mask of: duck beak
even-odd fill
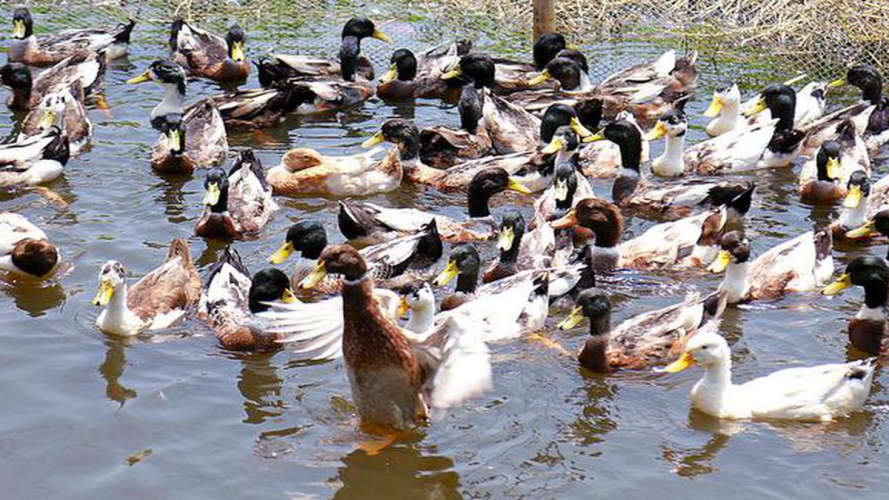
[[[49,109],[45,109],[37,126],[42,129],[47,129],[51,127],[55,122],[56,118],[56,114],[55,110]]]
[[[401,296],[397,310],[397,315],[399,318],[403,318],[407,316],[409,309],[409,305],[407,301],[405,296]]]
[[[528,86],[533,86],[538,85],[545,82],[551,78],[550,73],[545,68],[540,74],[534,77],[527,81]]]
[[[556,179],[554,186],[554,199],[559,202],[563,202],[567,200],[568,196],[568,186],[567,182],[561,179]]]
[[[550,222],[550,226],[554,229],[562,229],[566,228],[573,227],[579,224],[576,213],[576,210],[572,209],[569,212],[559,219]]]
[[[829,296],[835,295],[840,293],[844,290],[852,285],[851,280],[851,276],[846,273],[841,275],[833,282],[822,290],[821,293],[822,295]]]
[[[240,62],[246,60],[246,57],[244,49],[244,41],[234,41],[232,44],[230,57],[233,61]]]
[[[441,79],[444,80],[452,79],[460,77],[462,74],[462,70],[458,65],[456,68],[441,75]]]
[[[512,247],[514,242],[515,236],[514,228],[510,226],[505,228],[501,230],[498,239],[497,248],[501,251],[507,251]]]
[[[510,177],[507,184],[507,189],[527,195],[532,194],[532,191],[524,185],[515,179]]]
[[[606,139],[603,133],[598,133],[593,135],[588,136],[583,139],[583,142],[587,143],[599,141],[604,140]]]
[[[388,71],[381,77],[380,82],[385,83],[392,81],[396,79],[398,75],[398,71],[396,65],[391,65]]]
[[[13,21],[13,26],[12,37],[15,39],[24,39],[26,30],[24,21],[18,19]]]
[[[720,250],[717,256],[707,269],[710,273],[720,273],[724,271],[731,262],[731,254],[726,250]]]
[[[655,126],[646,136],[646,140],[652,141],[658,139],[663,136],[667,133],[667,127],[661,120],[657,121]]]
[[[849,189],[847,194],[843,202],[842,206],[846,208],[854,208],[858,207],[861,201],[862,196],[862,192],[860,186],[856,185],[852,185]]]
[[[826,169],[827,175],[829,179],[838,179],[841,177],[840,166],[840,159],[837,157],[832,157],[827,160]]]
[[[281,297],[280,296],[280,301],[287,304],[298,303],[299,301],[292,290],[288,286],[284,291]]]
[[[219,200],[221,192],[217,183],[216,182],[212,182],[208,184],[204,198],[202,203],[207,206],[213,206],[217,204]]]
[[[826,88],[835,88],[839,87],[844,86],[847,82],[845,77],[841,77],[828,83]]]
[[[382,143],[385,141],[382,131],[379,131],[371,137],[363,142],[362,142],[361,146],[364,148],[370,148]]]
[[[724,106],[725,102],[724,98],[721,95],[715,94],[710,104],[703,114],[703,116],[711,118],[718,116]]]
[[[169,130],[167,133],[167,137],[168,147],[170,151],[175,152],[182,152],[183,150],[182,137],[179,130]]]
[[[292,243],[288,241],[283,244],[279,249],[270,256],[269,261],[272,264],[280,264],[286,261],[292,253],[294,251],[294,247]]]
[[[109,281],[101,281],[99,290],[92,302],[95,306],[106,306],[110,300],[112,296],[114,291],[113,287]]]
[[[691,352],[686,351],[679,359],[659,370],[659,372],[672,373],[677,373],[682,371],[694,365],[695,364],[695,360]]]
[[[391,38],[379,29],[375,29],[373,33],[371,34],[371,38],[372,38],[391,44],[392,42]]]
[[[151,77],[151,72],[147,70],[141,74],[126,81],[125,83],[130,84],[135,84],[153,80],[152,75]]]
[[[572,310],[567,317],[564,318],[556,327],[562,330],[567,330],[571,329],[575,327],[581,323],[584,317],[582,313],[582,308],[579,306],[575,306]]]
[[[764,98],[760,94],[754,102],[749,105],[747,109],[744,110],[743,115],[747,117],[753,116],[767,109],[767,106]]]
[[[570,128],[577,134],[582,138],[586,138],[591,136],[594,134],[588,129],[580,122],[579,118],[575,116],[571,118],[570,123]]]
[[[541,149],[541,153],[546,154],[553,154],[559,151],[565,147],[565,141],[559,137],[554,137],[550,143]]]
[[[874,231],[875,224],[874,221],[869,221],[861,226],[855,229],[849,231],[845,233],[845,237],[851,239],[857,239],[880,236],[879,232]]]
[[[299,288],[308,290],[313,288],[325,278],[327,274],[325,263],[322,261],[318,261],[309,275],[304,278],[298,285]]]
[[[457,265],[455,260],[451,259],[448,262],[444,270],[434,279],[433,284],[437,286],[445,286],[457,276],[459,272]]]

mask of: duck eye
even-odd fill
[[[707,350],[708,349],[708,345],[704,345],[700,348],[703,350]]]

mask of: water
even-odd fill
[[[487,395],[440,416],[417,436],[369,457],[356,446],[368,437],[357,430],[342,362],[302,363],[285,351],[268,354],[231,353],[220,348],[209,330],[195,320],[155,335],[126,340],[105,336],[92,325],[98,312],[89,302],[95,292],[97,268],[108,258],[122,261],[134,280],[161,262],[169,239],[185,236],[203,273],[223,248],[193,236],[193,226],[201,211],[202,172],[186,180],[168,180],[153,174],[147,163],[156,134],[148,125],[148,113],[161,96],[154,85],[127,86],[122,83],[164,52],[165,36],[157,26],[141,26],[129,60],[112,66],[107,76],[109,111],[92,110],[95,131],[92,150],[70,162],[62,179],[49,186],[69,204],[63,209],[30,192],[1,195],[0,210],[21,212],[44,228],[75,268],[57,285],[44,287],[3,284],[0,294],[0,374],[0,481],[4,498],[239,498],[366,497],[453,498],[465,496],[602,497],[615,495],[707,498],[876,496],[887,485],[887,375],[881,370],[864,410],[829,424],[747,422],[726,424],[689,409],[688,393],[700,369],[663,377],[642,371],[603,376],[581,372],[574,360],[529,340],[493,345],[495,389]],[[848,348],[844,325],[862,299],[858,289],[831,300],[808,294],[726,311],[722,331],[731,343],[738,382],[782,368],[860,357]],[[267,167],[274,165],[289,146],[312,146],[327,154],[349,154],[389,116],[413,117],[421,126],[458,122],[454,111],[429,100],[402,108],[371,100],[361,109],[319,119],[292,120],[278,129],[229,137],[234,147],[253,147]],[[757,191],[748,224],[755,254],[829,219],[835,210],[812,210],[799,202],[792,172],[756,173]],[[680,300],[691,286],[710,291],[720,278],[698,273],[622,274],[615,322]],[[333,199],[279,199],[283,207],[258,240],[234,244],[252,272],[262,268],[292,222],[306,217],[321,221],[338,242]],[[752,70],[704,57],[701,94],[689,105],[692,142],[703,137],[701,113],[713,87],[738,76],[748,88],[785,78],[792,69]],[[462,197],[408,189],[372,199],[387,204],[410,203],[455,215],[463,213]],[[585,326],[569,333],[549,328],[548,334],[573,352],[585,340]],[[629,42],[620,49],[640,60],[655,55],[660,47]],[[334,52],[326,41],[299,38],[283,48],[305,46],[323,54]],[[252,54],[272,49],[272,36],[253,32]],[[190,100],[217,90],[214,84],[195,81],[189,87]],[[882,248],[835,252],[839,266],[865,251],[882,255]],[[602,65],[615,55],[601,48],[587,47]],[[633,219],[628,234],[637,234],[652,223]],[[497,197],[495,213],[521,199]],[[318,32],[339,31],[330,23],[313,26]],[[14,120],[5,113],[2,132],[9,132]],[[399,23],[405,41],[413,24]],[[597,182],[597,192],[608,193],[609,182]],[[565,312],[553,310],[553,326]]]

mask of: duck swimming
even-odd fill
[[[25,63],[34,66],[47,66],[84,51],[95,52],[104,51],[108,60],[116,59],[126,55],[130,41],[130,35],[137,22],[131,18],[127,24],[120,24],[112,30],[96,28],[78,29],[67,29],[54,34],[37,37],[33,31],[33,20],[27,8],[19,7],[13,13],[13,24],[12,41],[9,46],[8,61]]]
[[[49,276],[58,266],[60,259],[58,247],[50,241],[44,231],[33,224],[20,214],[9,212],[0,212],[0,270],[22,276],[39,279]]]
[[[199,28],[179,18],[172,23],[170,37],[171,60],[181,65],[192,76],[207,78],[219,82],[240,82],[246,80],[250,71],[250,65],[245,53],[246,34],[238,24],[231,25],[224,38]]]
[[[23,120],[17,141],[25,141],[30,137],[43,135],[52,128],[57,126],[63,136],[67,138],[70,156],[77,156],[88,144],[92,134],[92,125],[81,97],[82,93],[79,82],[74,82],[73,87],[69,89],[62,89],[44,96],[39,106],[28,113]]]
[[[185,116],[173,113],[161,117],[160,126],[161,134],[154,146],[151,161],[152,170],[164,174],[188,174],[200,167],[209,167],[224,163],[228,150],[228,141],[223,119],[211,100],[206,99],[190,107]]]
[[[99,292],[93,300],[93,305],[105,307],[96,320],[96,324],[104,333],[120,336],[134,336],[144,331],[170,327],[184,317],[189,308],[197,304],[201,293],[201,283],[191,258],[187,243],[180,239],[173,239],[163,264],[146,275],[131,287],[126,285],[126,272],[119,262],[111,260],[102,265],[99,274]]]
[[[821,291],[823,295],[835,295],[854,285],[865,289],[864,303],[854,317],[849,320],[848,327],[849,340],[855,348],[870,354],[885,356],[889,351],[889,336],[886,335],[887,327],[886,317],[887,295],[889,288],[889,266],[884,258],[866,256],[858,257],[848,264],[844,272],[834,281]]]
[[[70,156],[68,137],[62,133],[58,127],[52,126],[42,134],[29,137],[14,143],[0,146],[0,187],[23,186],[34,186],[51,182],[60,176]]]
[[[70,88],[77,82],[83,95],[77,97],[83,99],[89,96],[98,96],[104,88],[104,78],[106,67],[106,60],[104,52],[81,52],[65,59],[41,72],[36,78],[32,78],[31,71],[27,66],[15,63],[8,63],[0,68],[0,82],[13,90],[8,102],[10,109],[24,111],[36,108],[47,94]]]
[[[875,367],[875,359],[862,360],[841,364],[830,364],[786,369],[737,385],[732,382],[730,349],[724,338],[717,333],[718,322],[688,338],[680,358],[661,371],[674,374],[697,363],[707,371],[691,390],[692,405],[699,410],[717,418],[734,419],[775,419],[813,421],[828,421],[860,409],[869,394]]]
[[[706,131],[710,137],[715,137],[731,131],[764,124],[770,117],[764,114],[757,114],[747,117],[742,112],[748,107],[755,107],[756,98],[749,102],[742,104],[739,90],[736,83],[724,91],[715,90],[713,98],[703,116],[714,118],[707,124]],[[821,118],[824,113],[826,104],[825,95],[828,86],[828,82],[810,82],[796,93],[797,101],[794,116],[794,128],[801,129]],[[799,76],[784,83],[784,85],[790,85],[799,79]]]
[[[255,234],[262,229],[279,206],[273,201],[271,189],[265,180],[265,175],[260,163],[251,150],[242,150],[233,164],[230,174],[226,175],[225,171],[219,168],[212,169],[207,175],[204,185],[206,192],[203,202],[205,208],[195,227],[195,232],[198,236],[220,239],[238,239]]]
[[[852,118],[856,125],[856,131],[862,135],[869,151],[874,153],[884,144],[889,141],[889,98],[882,95],[882,76],[875,67],[867,64],[859,64],[851,67],[847,72],[846,77],[831,82],[828,86],[837,87],[848,83],[862,90],[861,98],[862,103],[845,114],[841,114],[828,123],[821,124],[817,138],[821,138],[830,131],[833,125],[833,121],[845,119],[851,115],[866,118],[865,127],[858,126],[863,121]],[[806,149],[818,148],[813,139],[806,142]],[[868,106],[874,106],[872,110],[868,110]],[[810,136],[817,136],[813,132]]]
[[[187,85],[185,72],[181,66],[167,59],[160,59],[153,62],[146,71],[137,76],[127,80],[126,84],[135,84],[150,81],[154,81],[160,84],[164,89],[164,99],[151,110],[150,121],[153,128],[159,130],[165,116],[172,114],[185,114],[184,103]]]
[[[804,163],[799,176],[800,194],[804,202],[815,204],[830,204],[847,195],[846,188],[853,173],[859,171],[869,177],[871,172],[871,165],[866,146],[860,136],[855,133],[854,125],[848,119],[840,129],[838,140],[831,140],[823,142],[815,158]]]

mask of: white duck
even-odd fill
[[[9,212],[0,212],[0,271],[6,271],[22,276],[41,278],[50,274],[57,266],[59,262],[59,252],[57,247],[49,241],[45,233],[20,214]]]
[[[683,353],[678,360],[664,368],[663,372],[676,373],[696,363],[706,369],[705,375],[691,390],[692,405],[698,410],[718,418],[735,419],[778,419],[812,421],[827,421],[860,409],[868,396],[873,378],[876,358],[843,363],[784,369],[739,385],[732,383],[730,349],[725,339],[716,332],[717,322],[707,328],[700,330],[688,339]]]

